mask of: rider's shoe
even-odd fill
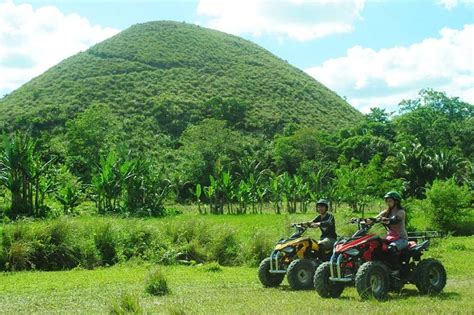
[[[391,276],[398,278],[400,277],[400,270],[398,269],[394,269],[390,271]]]

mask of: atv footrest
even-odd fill
[[[353,280],[352,278],[348,277],[341,278],[335,277],[329,277],[330,280],[336,282],[352,282]]]
[[[284,270],[269,270],[269,273],[276,274],[284,274],[288,271]]]

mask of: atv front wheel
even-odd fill
[[[283,273],[270,273],[270,263],[271,259],[269,258],[265,258],[260,264],[258,274],[259,279],[262,284],[266,287],[276,287],[280,285],[283,280],[285,274]]]
[[[330,280],[330,262],[324,262],[317,268],[314,277],[314,287],[319,295],[324,298],[338,298],[342,293],[344,289],[344,284],[340,282],[335,282]]]
[[[378,300],[382,300],[385,299],[390,289],[390,276],[388,272],[388,269],[383,263],[375,261],[371,261],[363,264],[359,269],[356,275],[355,281],[355,285],[358,292],[362,299],[367,299],[373,297]]]
[[[290,264],[287,270],[287,276],[288,282],[291,288],[295,290],[305,290],[313,288],[313,281],[315,270],[317,265],[314,261],[306,259],[296,259]]]
[[[423,260],[419,263],[414,271],[414,283],[422,295],[423,294],[436,294],[442,291],[445,285],[446,285],[447,277],[445,269],[440,261],[431,258],[429,259]]]

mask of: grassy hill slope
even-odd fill
[[[9,130],[30,127],[39,131],[61,131],[66,122],[93,103],[105,103],[122,119],[127,120],[129,131],[146,130],[153,134],[163,132],[177,137],[189,123],[194,123],[210,116],[208,108],[211,98],[218,97],[217,103],[230,99],[246,106],[246,113],[241,126],[248,131],[273,135],[290,122],[313,126],[326,121],[331,128],[346,126],[361,119],[362,115],[337,95],[306,74],[253,43],[235,36],[189,24],[172,22],[151,22],[133,26],[113,37],[63,61],[0,100],[0,127]],[[169,126],[169,121],[180,121],[173,129]]]

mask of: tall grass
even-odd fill
[[[138,296],[128,293],[123,293],[121,296],[111,303],[109,310],[109,314],[114,315],[137,314],[143,314],[143,310],[139,300]]]
[[[150,294],[156,296],[161,296],[169,294],[171,291],[168,285],[168,282],[164,274],[161,269],[157,268],[150,271],[146,277],[145,282],[145,291]]]
[[[143,260],[162,265],[187,264],[215,262],[225,266],[244,265],[255,266],[270,253],[276,241],[283,237],[289,236],[293,231],[289,226],[291,222],[308,221],[315,214],[276,215],[272,214],[237,216],[199,216],[195,214],[183,214],[178,216],[159,219],[127,219],[111,217],[88,217],[64,218],[40,221],[19,221],[12,223],[6,223],[1,226],[0,259],[0,270],[63,270],[79,267],[90,269],[100,266],[108,266],[134,259]],[[353,213],[341,210],[336,213],[337,230],[338,236],[347,236],[352,234],[356,227],[348,222]],[[305,235],[319,239],[319,229],[311,229]]]
[[[17,222],[6,225],[2,229],[0,253],[0,270],[64,270],[79,267],[90,269],[100,266],[109,266],[132,259],[143,260],[165,265],[184,263],[189,264],[215,261],[222,265],[240,265],[250,258],[248,247],[253,243],[238,237],[236,229],[229,226],[212,222],[196,221],[191,218],[181,221],[162,222],[158,220],[120,219],[108,217],[90,219],[76,218],[65,218],[49,221],[27,222]]]

